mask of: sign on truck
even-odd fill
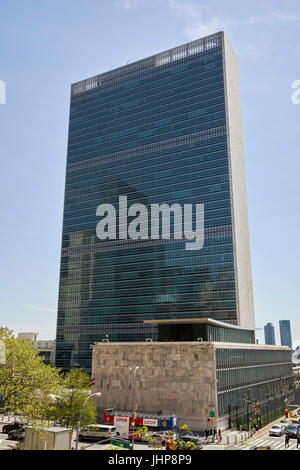
[[[134,420],[132,412],[128,411],[118,411],[111,408],[105,410],[104,414],[103,423],[110,424],[116,427],[116,429],[119,435],[125,438],[132,438],[131,430],[133,426],[136,428],[146,426],[149,431],[162,431],[166,430],[175,431],[177,430],[177,419],[176,415],[164,416],[146,413],[136,413],[136,417]],[[139,439],[142,438],[135,434],[135,439]]]

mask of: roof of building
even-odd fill
[[[231,329],[234,329],[250,331],[254,331],[254,328],[241,326],[239,325],[231,324],[213,319],[207,318],[192,318],[188,319],[184,318],[185,319],[172,319],[150,320],[144,320],[144,323],[149,324],[157,325],[176,324],[198,324],[196,323],[208,324],[219,327]]]

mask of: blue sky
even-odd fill
[[[236,0],[13,0],[0,3],[0,80],[6,83],[6,104],[0,104],[0,156],[1,160],[0,211],[1,219],[0,242],[0,324],[11,328],[16,332],[37,331],[41,340],[55,338],[64,189],[70,88],[71,83],[221,30],[227,34],[239,58],[244,141],[256,323],[259,329],[270,320],[276,327],[276,340],[279,345],[278,323],[279,319],[291,319],[293,340],[300,339],[299,298],[300,293],[299,220],[299,183],[300,165],[299,152],[300,106],[292,103],[292,83],[300,78],[300,0],[274,0],[243,2]],[[258,332],[258,338],[263,339],[262,332]]]

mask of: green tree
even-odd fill
[[[52,406],[51,414],[51,418],[58,422],[63,426],[76,428],[77,424],[84,401],[91,392],[90,376],[81,369],[74,369],[62,376],[62,390],[59,396],[55,396],[55,401]],[[81,422],[81,426],[96,423],[96,408],[92,398],[87,400],[82,412]]]
[[[24,419],[32,424],[43,421],[47,416],[51,402],[51,394],[58,394],[60,390],[60,383],[59,370],[52,366],[44,364],[43,358],[39,356],[38,350],[32,347],[32,345],[24,340],[18,339],[13,336],[13,332],[6,328],[0,326],[0,338],[5,342],[6,358],[6,364],[0,366],[0,392],[1,396],[0,407],[0,412],[13,413],[20,416]]]
[[[1,327],[0,325],[0,337],[3,341],[4,340],[8,338],[11,338],[13,335],[13,331],[9,329],[6,327]]]
[[[141,427],[137,427],[136,431],[135,431],[137,435],[141,435],[143,441],[147,441],[149,437],[148,435],[149,431],[148,427],[146,426],[139,426]]]
[[[183,425],[180,427],[179,426],[179,431],[182,433],[184,433],[188,435],[193,435],[192,431],[189,429],[188,425],[185,424]]]

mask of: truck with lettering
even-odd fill
[[[153,432],[160,431],[168,431],[177,432],[177,416],[175,415],[163,416],[159,414],[141,413],[136,413],[135,420],[132,412],[128,411],[120,411],[109,408],[104,411],[103,423],[115,426],[118,434],[124,438],[132,438],[132,429],[136,429],[142,427],[147,427],[149,431]],[[139,441],[142,437],[135,433],[134,439]]]

